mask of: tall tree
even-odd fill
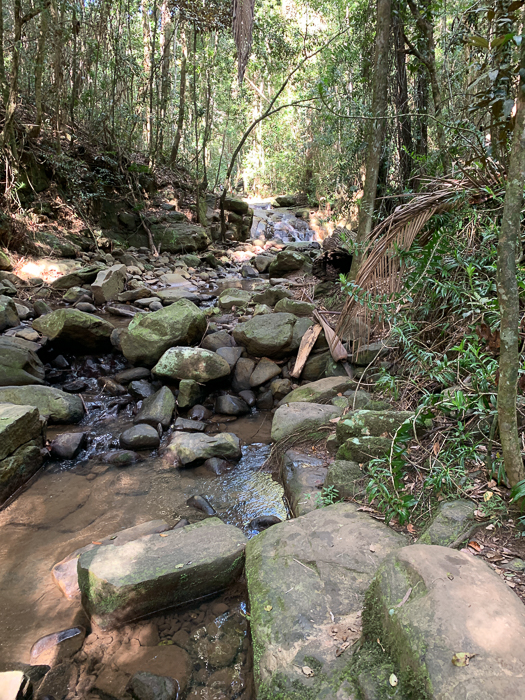
[[[398,142],[401,183],[403,187],[408,185],[413,167],[412,156],[413,144],[409,102],[404,35],[404,28],[402,16],[402,7],[401,2],[397,0],[393,13],[393,26],[396,73],[396,91],[395,95],[396,103],[397,120]]]
[[[369,128],[368,137],[364,191],[360,202],[358,228],[356,240],[356,249],[348,279],[354,280],[362,260],[362,251],[371,232],[381,158],[384,141],[387,107],[388,67],[389,41],[391,18],[391,0],[377,0],[377,11],[375,49],[373,75],[372,117]]]

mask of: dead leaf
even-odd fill
[[[348,642],[344,642],[337,650],[336,648],[336,657],[338,657],[342,655],[346,649],[350,646],[350,642],[346,641]]]
[[[473,540],[468,542],[468,547],[469,547],[474,550],[474,551],[479,552],[481,551],[482,547],[479,543]]]
[[[452,658],[452,664],[458,667],[464,667],[469,665],[470,660],[477,655],[475,654],[471,654],[464,652],[456,652]]]
[[[95,545],[102,545],[102,542],[96,541],[92,541],[92,544]]]
[[[379,638],[377,638],[377,642],[381,648],[384,653],[385,651],[385,649],[381,643]]]
[[[309,677],[313,677],[314,675],[314,671],[308,666],[303,666],[302,668],[302,672],[305,676]]]
[[[268,605],[264,607],[264,610],[268,612],[270,612],[273,608],[273,606],[269,605]]]
[[[329,420],[329,422],[334,423],[338,423],[341,419],[340,415],[339,417],[334,418]]]
[[[436,441],[433,445],[433,451],[435,456],[437,456],[439,453],[440,449],[440,445],[438,441]]]
[[[485,493],[483,498],[484,502],[488,502],[493,496],[494,495],[493,492],[489,491],[485,492]]]
[[[514,582],[507,580],[505,580],[506,583],[509,587],[514,588],[515,588],[516,584]]]
[[[374,546],[375,545],[370,545],[369,550],[374,553],[376,550]]]
[[[477,509],[474,511],[474,515],[476,519],[481,520],[485,519],[485,515],[484,514],[481,510]]]
[[[407,526],[407,530],[410,534],[414,534],[416,532],[415,528],[412,524],[408,524]]]
[[[389,682],[392,687],[396,687],[398,683],[398,679],[396,675],[392,673],[389,678]]]
[[[168,535],[168,533],[159,533],[161,537],[167,537]]]

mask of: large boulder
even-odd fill
[[[279,405],[297,402],[306,402],[319,403],[330,400],[340,393],[343,393],[353,387],[356,382],[348,377],[328,377],[302,386],[296,389],[283,398]]]
[[[154,365],[168,348],[179,345],[187,345],[200,340],[206,329],[206,316],[198,307],[185,298],[158,311],[147,314],[137,314],[131,321],[126,332],[122,333],[121,338],[122,352],[129,361],[136,364]]]
[[[326,478],[327,470],[325,461],[306,454],[298,450],[288,450],[281,461],[280,479],[283,484],[286,498],[292,514],[296,517],[306,514],[317,508],[318,502],[319,490]]]
[[[353,504],[337,504],[321,509],[315,510],[296,519],[277,524],[250,540],[246,552],[246,572],[251,610],[251,625],[254,653],[254,669],[257,697],[274,698],[311,698],[327,700],[355,697],[344,683],[342,673],[352,652],[351,646],[341,654],[342,641],[357,641],[360,631],[360,615],[366,591],[379,565],[388,554],[406,544],[404,537],[359,511]]]
[[[32,384],[42,384],[45,377],[45,370],[42,363],[34,351],[28,348],[23,347],[13,340],[7,337],[0,337],[0,386],[18,386]]]
[[[78,580],[84,608],[94,621],[103,628],[116,626],[125,621],[197,600],[227,588],[242,573],[246,538],[240,530],[215,518],[210,518],[205,521],[163,533],[163,537],[153,534],[115,548],[102,547],[83,553],[78,560]]]
[[[293,329],[297,319],[293,315],[286,313],[274,313],[255,317],[244,323],[237,324],[233,332],[234,338],[238,345],[243,345],[252,356],[282,357],[289,353],[293,337]]]
[[[337,406],[321,404],[293,402],[279,407],[275,412],[272,423],[271,436],[274,441],[278,441],[290,436],[295,433],[309,431],[313,433],[321,426],[326,424],[332,419],[342,415],[343,410]]]
[[[87,352],[102,352],[111,350],[110,336],[114,328],[112,324],[94,315],[82,312],[76,309],[60,309],[33,320],[33,328],[48,338],[69,349],[78,349]]]
[[[40,467],[43,461],[42,451],[43,445],[43,429],[38,410],[32,406],[20,405],[14,405],[7,403],[0,403],[0,505],[8,498],[34,474]]]
[[[0,293],[0,332],[4,331],[6,328],[10,328],[18,326],[20,322],[15,303],[10,297]]]
[[[292,292],[284,287],[278,285],[274,286],[271,286],[264,290],[264,292],[254,294],[252,301],[255,303],[271,306],[275,306],[281,299],[290,298],[292,297]]]
[[[235,307],[243,307],[250,303],[253,295],[253,293],[242,289],[233,288],[229,288],[222,291],[218,299],[219,307],[223,310],[228,311]]]
[[[93,265],[81,268],[71,273],[63,275],[52,282],[51,285],[54,289],[61,290],[66,290],[72,287],[93,283],[101,269],[104,269],[105,265],[101,264],[95,264]]]
[[[224,200],[224,209],[227,211],[236,213],[242,215],[248,214],[249,210],[249,204],[244,200],[231,196],[227,196]]]
[[[142,424],[148,424],[156,428],[159,422],[165,430],[169,427],[175,408],[175,398],[172,392],[169,388],[165,386],[144,400],[141,408],[135,418],[133,423]]]
[[[289,272],[299,270],[302,268],[307,261],[304,256],[299,253],[292,250],[283,250],[278,253],[275,259],[269,266],[269,274],[274,277]]]
[[[307,302],[294,300],[289,298],[280,299],[275,306],[275,312],[284,312],[293,314],[298,317],[310,317],[316,308],[315,304]]]
[[[22,406],[30,406],[35,407],[39,410],[41,417],[52,423],[77,423],[84,417],[84,409],[82,401],[79,396],[67,393],[52,387],[33,385],[35,386],[12,386],[0,387],[0,403],[10,403]]]
[[[372,641],[379,639],[382,646],[398,665],[401,691],[410,689],[410,698],[427,698],[431,700],[470,698],[481,700],[523,697],[523,678],[525,666],[525,608],[520,600],[485,562],[466,553],[453,551],[445,547],[418,544],[403,548],[392,554],[383,562],[367,595],[367,603],[363,618],[364,635]]]
[[[337,497],[342,500],[355,497],[359,493],[364,491],[365,476],[361,470],[358,463],[349,461],[336,460],[329,465],[324,484],[325,487],[333,487],[337,493]]]
[[[477,503],[462,499],[451,501],[444,501],[438,504],[432,521],[425,529],[419,538],[418,543],[454,547],[458,545],[472,535],[475,530],[482,526],[475,518],[474,513],[477,507]]]
[[[392,439],[379,436],[365,436],[361,437],[348,438],[338,449],[336,455],[336,459],[345,461],[356,462],[360,464],[367,463],[373,459],[380,458],[386,458],[390,451],[392,444]]]
[[[278,207],[292,207],[296,205],[297,201],[297,197],[295,195],[288,194],[282,195],[275,197],[275,202]]]
[[[106,269],[100,271],[91,286],[95,303],[98,304],[103,304],[109,301],[116,299],[120,293],[124,290],[126,282],[126,266],[122,264],[116,264]]]
[[[242,455],[239,438],[235,434],[229,433],[222,433],[215,435],[211,435],[180,432],[173,436],[167,449],[167,453],[172,456],[177,464],[183,467],[198,465],[211,458],[216,457],[223,459],[238,461]]]
[[[153,373],[161,377],[171,379],[190,379],[204,383],[230,374],[230,366],[226,360],[216,353],[201,348],[185,347],[172,347],[167,350],[153,368]]]
[[[173,253],[188,253],[205,250],[210,242],[205,229],[201,226],[185,222],[175,223],[156,224],[151,227],[155,242],[164,252]]]
[[[367,436],[374,436],[378,437],[387,434],[393,435],[404,423],[413,422],[415,414],[409,411],[383,411],[360,410],[355,411],[346,418],[338,423],[336,430],[336,435],[340,444],[351,438],[357,438]]]

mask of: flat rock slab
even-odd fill
[[[322,404],[294,402],[290,404],[280,406],[276,411],[273,418],[271,436],[274,441],[279,441],[297,432],[310,430],[314,432],[318,428],[327,423],[332,419],[342,415],[343,409],[335,406]]]
[[[525,659],[525,608],[519,599],[483,561],[465,553],[438,546],[418,544],[401,549],[386,559],[377,574],[367,600],[367,609],[364,615],[364,632],[380,638],[381,643],[400,665],[400,686],[409,681],[415,697],[436,700],[459,700],[465,698],[480,700],[518,699],[524,697]],[[455,666],[451,659],[459,653],[474,655],[469,664],[462,667]]]
[[[41,416],[53,423],[78,423],[84,417],[84,409],[81,398],[52,387],[35,385],[18,387],[12,386],[0,387],[0,403],[10,403],[18,405],[37,407]]]
[[[146,536],[117,548],[101,547],[82,554],[78,562],[78,580],[84,609],[101,627],[106,628],[177,605],[181,605],[225,589],[236,579],[243,569],[246,538],[240,530],[215,518],[210,518],[205,521],[163,533]]]
[[[328,401],[339,394],[347,391],[355,385],[355,381],[347,377],[328,377],[302,386],[296,389],[282,399],[280,406],[286,403],[299,402],[306,402],[319,403],[324,401]]]
[[[238,461],[242,455],[239,438],[234,433],[222,433],[215,435],[210,435],[182,432],[173,435],[166,452],[174,457],[178,465],[184,467],[197,465],[210,458],[216,457],[231,460]]]
[[[336,504],[307,514],[296,519],[277,524],[250,540],[246,552],[246,571],[251,608],[251,627],[253,640],[255,681],[260,697],[288,697],[285,690],[293,684],[296,697],[323,699],[347,698],[349,694],[337,695],[339,674],[349,659],[350,649],[337,658],[336,652],[341,643],[333,635],[333,625],[346,629],[357,640],[360,630],[360,616],[365,593],[379,565],[388,554],[404,545],[406,541],[402,536],[357,510],[353,504]],[[303,666],[316,667],[315,677],[307,677],[301,670]]]
[[[438,505],[436,516],[421,535],[418,541],[419,544],[429,544],[450,547],[455,547],[472,535],[475,530],[483,525],[474,519],[474,512],[478,506],[473,502],[463,499],[459,499],[454,501],[442,502]]]

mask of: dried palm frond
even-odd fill
[[[386,299],[391,298],[402,290],[403,282],[403,268],[399,253],[408,251],[417,237],[431,217],[438,213],[451,210],[462,201],[460,195],[465,194],[472,200],[501,188],[499,179],[469,173],[463,180],[448,178],[432,180],[433,190],[415,196],[407,203],[399,206],[373,230],[363,256],[363,260],[355,281],[357,288],[366,293]],[[351,296],[346,303],[336,328],[336,334],[343,339],[354,319],[359,316],[368,321],[372,315],[367,306]]]
[[[238,76],[239,84],[242,83],[245,71],[251,51],[254,15],[254,10],[255,0],[234,0],[233,7],[233,32],[238,54]]]

